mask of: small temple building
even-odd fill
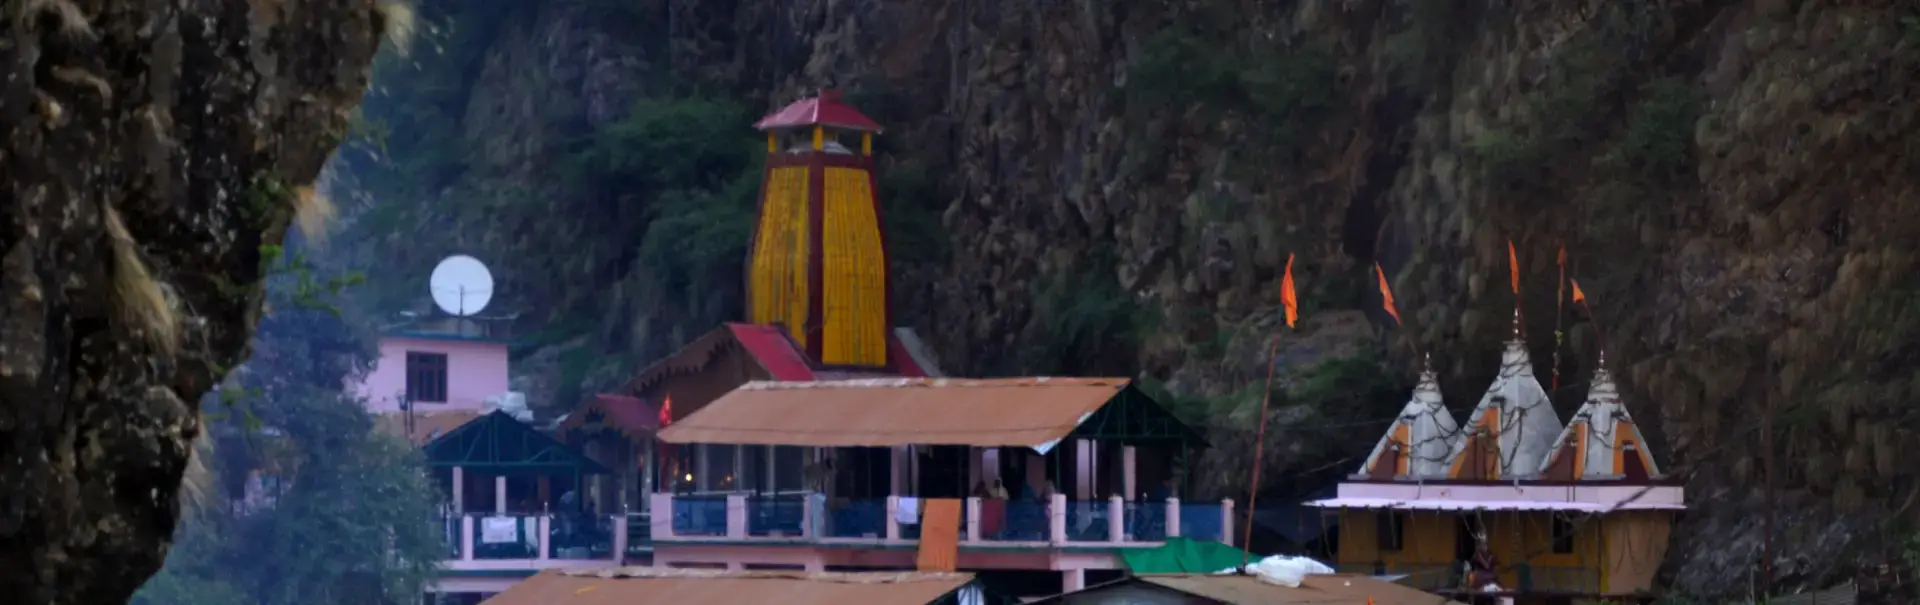
[[[1424,368],[1410,401],[1354,475],[1339,485],[1337,497],[1307,503],[1339,517],[1338,569],[1343,572],[1403,576],[1401,583],[1450,596],[1504,596],[1521,603],[1559,603],[1582,599],[1645,600],[1653,597],[1655,574],[1663,561],[1673,517],[1686,507],[1681,483],[1664,476],[1623,403],[1601,354],[1584,403],[1564,426],[1534,375],[1516,313],[1514,337],[1505,345],[1498,374],[1464,424],[1457,426],[1443,402],[1431,367]]]
[[[879,571],[972,572],[1010,595],[1038,596],[1074,590],[1122,572],[1121,550],[1161,547],[1169,537],[1231,541],[1233,502],[1181,502],[1179,485],[1191,476],[1174,462],[1205,442],[1126,378],[947,378],[912,329],[895,326],[873,143],[882,128],[830,91],[788,105],[754,124],[766,136],[766,169],[745,270],[744,322],[723,324],[636,372],[619,390],[587,398],[559,424],[559,433],[613,471],[589,482],[587,498],[601,509],[627,512],[627,563],[674,569],[779,570],[813,573]]]

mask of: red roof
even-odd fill
[[[816,371],[803,353],[780,327],[775,326],[735,323],[727,323],[726,327],[741,346],[775,381],[808,381],[828,379],[830,372]],[[921,368],[898,339],[888,334],[889,358],[895,366],[894,372],[874,371],[871,375],[915,378],[927,377],[925,370]]]
[[[822,91],[818,97],[805,99],[793,103],[778,111],[768,115],[754,125],[760,131],[821,125],[860,131],[878,133],[883,130],[878,124],[854,108],[841,102],[841,94],[836,90],[829,89]]]
[[[766,370],[774,381],[810,381],[815,379],[812,369],[803,353],[795,348],[793,343],[781,329],[775,326],[734,323],[725,324],[735,339],[762,368]]]

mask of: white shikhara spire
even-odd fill
[[[1428,358],[1423,363],[1420,381],[1399,416],[1378,443],[1360,469],[1358,474],[1382,477],[1421,479],[1446,479],[1450,463],[1464,446],[1464,440],[1456,422],[1444,405],[1436,375]]]
[[[1542,463],[1564,428],[1545,390],[1534,376],[1529,354],[1520,333],[1520,315],[1515,309],[1513,336],[1503,353],[1499,373],[1471,415],[1466,426],[1467,443],[1451,466],[1450,477],[1458,479],[1507,479],[1532,478],[1540,473]]]
[[[1541,459],[1540,468],[1554,479],[1569,480],[1605,480],[1626,478],[1636,458],[1647,477],[1661,477],[1659,468],[1647,447],[1645,439],[1623,404],[1602,352],[1585,403],[1573,416],[1565,430],[1558,436],[1548,454]]]

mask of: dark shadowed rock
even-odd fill
[[[374,0],[11,0],[5,3],[0,53],[6,75],[0,94],[0,346],[0,534],[0,599],[10,603],[122,603],[161,565],[178,513],[175,495],[200,425],[193,403],[244,357],[261,305],[265,272],[295,212],[322,204],[307,188],[347,128],[349,111],[363,92],[385,20]]]

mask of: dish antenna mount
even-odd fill
[[[470,316],[483,310],[490,301],[493,287],[493,280],[488,268],[480,261],[468,255],[455,255],[442,259],[430,275],[430,292],[435,303],[441,310],[451,315],[463,317]]]

